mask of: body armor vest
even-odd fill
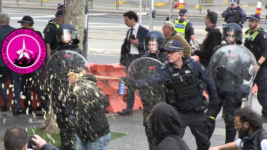
[[[230,23],[239,23],[241,18],[240,14],[238,12],[238,8],[234,10],[229,10],[233,12],[230,14],[229,15],[226,19],[225,17],[225,20],[227,24]]]
[[[265,130],[263,129],[259,129],[252,133],[252,135],[245,140],[242,140],[242,141],[244,144],[242,149],[245,150],[261,150],[261,146],[260,144],[263,139],[267,139],[267,134]]]
[[[189,22],[190,21],[186,20],[181,23],[179,23],[179,19],[175,20],[175,28],[176,32],[180,33],[185,39],[185,31],[186,27]]]
[[[262,29],[259,29],[253,33],[251,36],[250,32],[251,34],[251,30],[246,31],[245,34],[246,32],[246,37],[245,41],[244,46],[250,50],[253,54],[258,62],[258,60],[259,60],[263,52],[260,46],[259,46],[253,42],[257,35],[261,32],[266,32]],[[264,61],[261,66],[266,67],[267,67],[267,61]]]
[[[199,86],[202,82],[203,83],[199,78],[194,75],[192,63],[188,62],[185,69],[181,69],[179,72],[173,73],[173,75],[171,79],[173,91],[174,100],[177,101],[187,100],[196,97],[199,93],[200,91]]]

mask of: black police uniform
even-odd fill
[[[144,108],[143,115],[144,121],[143,119],[143,124],[145,128],[146,135],[148,140],[150,150],[154,150],[156,147],[156,139],[153,135],[150,125],[147,123],[146,119],[149,115],[150,114],[152,109],[157,103],[164,102],[165,98],[165,89],[163,85],[164,84],[162,84],[155,83],[150,85],[145,89],[141,90],[140,93],[139,92]],[[144,43],[145,49],[149,52],[149,42],[152,41],[156,41],[158,45],[158,50],[154,53],[149,53],[145,55],[143,56],[153,58],[160,61],[160,62],[165,63],[167,62],[167,56],[160,51],[163,48],[164,38],[163,34],[158,31],[152,31],[148,33],[147,33],[145,37]],[[142,76],[146,76],[147,78],[147,74],[144,73],[146,73],[148,68],[144,67],[145,68],[139,68],[139,70],[135,71],[138,78]],[[143,69],[145,70],[140,70]]]
[[[216,117],[212,119],[207,120],[212,124],[209,128],[209,138],[211,138],[215,128],[215,124],[214,119],[216,118],[219,113],[221,109],[222,106],[223,108],[223,112],[225,116],[224,119],[225,123],[226,135],[225,143],[229,143],[234,141],[235,140],[236,132],[234,122],[234,114],[235,110],[241,107],[242,103],[242,99],[248,97],[249,94],[251,89],[248,85],[243,85],[243,78],[238,78],[241,76],[249,73],[244,71],[252,64],[245,64],[241,61],[239,57],[237,57],[233,54],[229,55],[225,55],[225,53],[218,53],[216,59],[219,60],[227,60],[223,66],[223,63],[219,65],[214,64],[214,66],[217,66],[216,73],[217,71],[216,79],[213,79],[217,82],[216,85],[220,85],[222,87],[217,87],[217,91],[218,97],[220,101],[216,106],[211,108],[207,111],[208,117],[211,116]],[[228,65],[232,64],[233,70],[229,71],[223,67]],[[215,48],[215,51],[224,46],[225,45],[222,45]],[[236,65],[237,67],[238,65],[240,70],[236,70]],[[228,88],[228,91],[223,90]],[[230,91],[237,91],[235,92],[228,92]],[[231,73],[235,71],[235,74]],[[241,70],[240,68],[241,66],[242,68]]]
[[[204,111],[206,108],[205,104],[206,100],[203,100],[203,96],[204,82],[207,86],[207,89],[209,93],[210,100],[209,107],[213,107],[213,103],[217,98],[216,88],[214,83],[212,79],[209,75],[209,71],[195,60],[194,60],[189,57],[185,57],[183,60],[183,65],[181,69],[174,68],[174,66],[169,63],[164,66],[153,75],[147,79],[143,80],[125,81],[126,85],[132,86],[143,89],[148,85],[158,82],[164,83],[165,87],[167,87],[171,92],[170,98],[166,102],[176,108],[180,116],[181,122],[181,131],[180,136],[183,138],[186,127],[189,126],[192,132],[196,139],[197,146],[199,150],[206,150],[210,147],[210,142],[208,137],[206,121],[207,121]]]
[[[76,106],[75,102],[76,98],[74,94],[72,93],[73,89],[72,85],[71,87],[67,78],[67,74],[63,74],[62,76],[62,72],[66,72],[66,73],[76,64],[79,66],[80,58],[72,58],[71,63],[72,64],[60,64],[65,66],[63,66],[57,70],[56,71],[60,72],[61,77],[55,77],[52,81],[52,99],[53,99],[52,103],[53,109],[55,113],[57,116],[57,123],[60,129],[60,133],[62,146],[61,149],[70,148],[70,149],[74,149],[76,138],[77,121],[75,113],[76,111]],[[76,43],[74,44],[76,45],[71,45],[65,44],[61,41],[58,41],[60,46],[56,49],[56,51],[67,50],[69,50],[77,52],[81,54],[82,51],[76,44],[80,43],[78,39],[74,39],[72,44]],[[64,24],[57,30],[57,34],[58,38],[61,38],[62,31],[65,29],[69,29],[74,30],[76,29],[72,26],[68,24]],[[60,58],[64,59],[64,61],[62,59],[62,62],[66,62],[70,61],[69,58],[66,56]],[[59,64],[61,63],[55,62],[53,63],[55,64]],[[49,61],[53,61],[52,59]],[[62,78],[60,79],[57,78]]]
[[[252,30],[247,30],[246,32],[247,36],[245,40],[244,46],[250,50],[253,54],[258,62],[261,56],[267,58],[267,36],[266,32],[262,29],[261,28],[254,32],[250,31]],[[258,91],[257,96],[258,100],[262,107],[262,114],[265,119],[267,119],[267,87],[267,61],[265,60],[260,66],[260,68],[257,73],[254,83],[256,83],[258,87]]]
[[[238,6],[234,9],[233,9],[230,7],[226,8],[228,9],[226,10],[222,13],[222,17],[224,17],[227,24],[230,23],[236,23],[240,25],[242,29],[242,26],[243,28],[242,23],[243,25],[246,20],[247,15],[246,15],[245,11],[240,7]]]
[[[153,135],[150,125],[147,123],[146,119],[149,115],[150,114],[152,109],[157,103],[164,102],[165,100],[165,91],[164,87],[161,86],[163,85],[156,83],[149,85],[147,88],[140,91],[140,95],[144,108],[143,115],[144,121],[143,119],[143,124],[145,128],[146,135],[148,140],[150,150],[154,150],[156,147],[156,139]],[[161,52],[157,53],[159,54],[151,53],[146,56],[152,58],[153,58],[158,60],[163,63],[166,63],[167,59],[167,56]],[[141,72],[143,71],[141,70],[137,70]],[[150,93],[153,92],[153,94]]]
[[[251,88],[244,85],[243,84],[243,79],[239,80],[238,76],[236,76],[237,73],[238,74],[243,75],[243,71],[239,72],[235,69],[236,74],[233,74],[227,70],[226,70],[221,66],[219,66],[213,63],[220,63],[218,62],[212,62],[214,66],[217,66],[216,85],[227,86],[224,88],[217,87],[217,91],[218,97],[220,101],[216,107],[211,108],[207,111],[208,117],[212,116],[214,119],[210,118],[207,120],[210,122],[209,131],[209,138],[211,138],[215,128],[215,122],[214,120],[217,116],[219,113],[221,109],[222,106],[223,108],[223,112],[225,116],[224,118],[226,131],[226,136],[225,143],[233,142],[235,140],[236,132],[235,128],[234,127],[234,113],[236,109],[241,107],[242,103],[242,99],[248,96],[250,92]],[[240,26],[238,24],[234,23],[230,23],[228,24],[223,29],[223,40],[226,40],[227,31],[233,32],[234,31],[235,33],[236,41],[240,41],[242,38],[242,30]],[[221,56],[219,52],[216,56],[216,58],[218,60],[228,60],[228,61],[224,63],[234,62],[232,66],[238,65],[245,68],[249,66],[251,64],[243,64],[239,58],[233,55],[226,56],[223,52]],[[228,44],[223,44],[214,48],[213,52],[215,53],[217,50]],[[230,91],[240,91],[238,92],[228,92]],[[228,89],[228,91],[222,90],[224,89]],[[229,87],[233,87],[230,90]]]
[[[52,105],[53,109],[57,117],[57,122],[58,126],[60,129],[60,134],[62,146],[66,146],[73,145],[69,142],[76,142],[76,136],[77,120],[75,115],[76,109],[76,105],[75,101],[76,99],[75,95],[71,92],[73,87],[70,87],[68,81],[65,83],[59,80],[58,81],[54,80],[52,85],[53,89],[52,94],[52,100],[53,98]],[[67,46],[59,46],[56,51],[65,50],[72,50],[81,53],[82,50],[76,45],[71,45]],[[59,93],[63,92],[63,94]],[[69,58],[64,58],[67,59]],[[76,60],[71,60],[74,61]],[[77,62],[79,61],[78,59]]]

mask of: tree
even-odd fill
[[[86,0],[65,0],[67,6],[64,13],[64,24],[70,24],[74,26],[77,31],[78,39],[80,40],[79,47],[82,48],[83,38],[84,34],[85,16],[85,12]]]
[[[77,31],[77,35],[80,42],[78,46],[82,49],[84,32],[85,18],[85,14],[86,0],[65,0],[66,6],[64,13],[64,24],[70,24],[74,26],[74,27]],[[59,129],[56,122],[56,116],[54,113],[53,109],[51,107],[51,118],[49,117],[45,118],[45,121],[50,122],[44,130],[44,132],[49,133],[59,133]],[[83,53],[86,54],[88,53]],[[87,58],[86,56],[85,58]],[[86,51],[86,48],[85,49]]]

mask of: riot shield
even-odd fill
[[[141,58],[137,59],[131,63],[129,67],[127,72],[127,76],[136,80],[143,80],[143,82],[146,82],[145,78],[146,79],[153,77],[157,70],[159,70],[164,64],[157,60],[152,58],[146,57]],[[143,99],[149,99],[153,97],[158,97],[156,98],[164,97],[165,91],[164,93],[165,87],[163,84],[156,82],[155,83],[148,85],[147,88],[143,89],[140,90],[139,96]]]
[[[233,44],[231,45],[226,45],[219,48],[213,55],[210,61],[209,68],[211,76],[215,82],[216,86],[225,91],[230,92],[242,92],[246,93],[250,91],[257,72],[257,65],[256,60],[254,56],[251,52],[251,51],[244,47],[239,45]]]
[[[45,93],[49,99],[48,113],[45,116],[45,121],[42,126],[43,129],[47,127],[50,121],[51,116],[52,104],[52,92],[54,92],[57,94],[61,93],[62,94],[69,94],[70,90],[68,90],[70,86],[70,81],[69,83],[68,77],[72,72],[77,74],[82,73],[90,73],[90,68],[87,62],[84,57],[80,54],[74,51],[68,50],[63,50],[57,52],[53,54],[49,60],[47,62],[45,68],[45,90],[44,88]]]
[[[45,75],[47,82],[47,84],[54,84],[52,83],[55,79],[57,81],[64,82],[68,82],[68,77],[67,77],[69,73],[73,72],[77,73],[84,72],[90,73],[90,67],[88,67],[88,64],[85,58],[80,54],[74,51],[68,50],[61,50],[63,51],[59,51],[52,55],[51,57],[46,64],[45,71]]]

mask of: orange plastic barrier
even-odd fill
[[[125,95],[119,95],[119,89],[120,77],[126,76],[125,69],[125,67],[119,64],[108,64],[110,65],[104,64],[90,64],[91,72],[91,74],[95,75],[97,79],[97,85],[106,96],[108,97],[110,104],[106,111],[109,113],[115,113],[124,109],[126,109],[126,105],[125,100],[126,102],[127,91],[125,87],[124,94]],[[143,106],[140,97],[135,94],[135,99],[134,108],[132,109],[136,110],[143,109]]]

